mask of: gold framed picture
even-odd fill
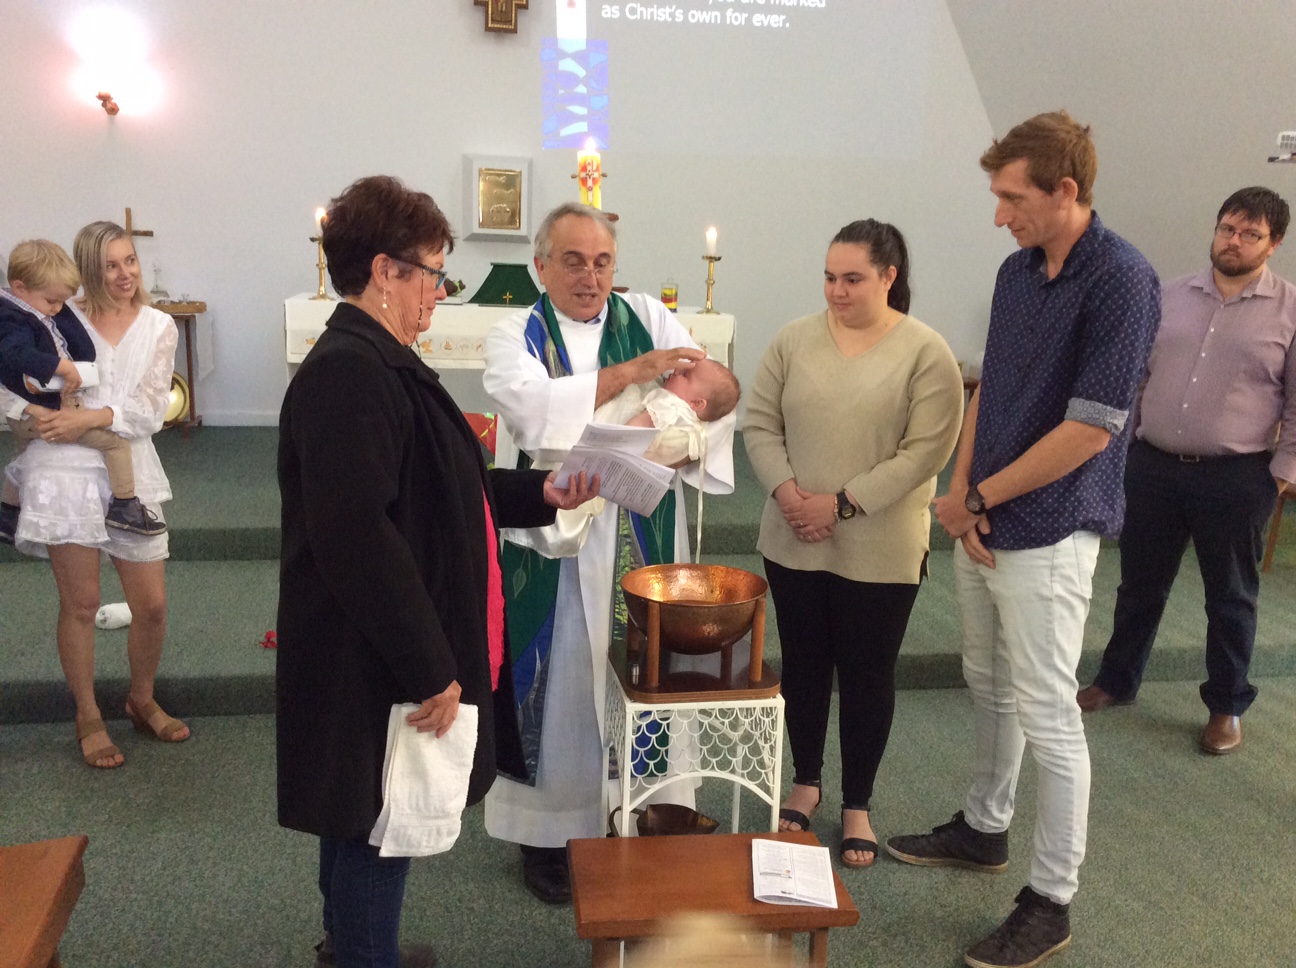
[[[530,158],[468,155],[464,157],[465,201],[464,223],[469,229],[465,238],[505,240],[529,242],[530,226]]]
[[[521,229],[521,213],[523,182],[521,170],[485,167],[478,169],[478,201],[476,227],[480,229],[501,229],[517,231]]]

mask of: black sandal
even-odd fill
[[[845,838],[844,833],[845,820],[844,815],[846,810],[861,810],[868,813],[868,807],[851,807],[843,806],[842,813],[843,838],[839,848],[839,858],[844,865],[851,868],[860,869],[870,867],[876,862],[879,846],[875,841],[862,838]],[[872,853],[872,857],[866,861],[851,861],[846,856],[846,852]]]
[[[799,825],[800,830],[783,832],[810,832],[810,819],[808,815],[794,809],[785,807],[779,809],[779,820]],[[794,785],[812,787],[819,791],[819,796],[814,808],[812,808],[811,813],[818,808],[822,800],[821,780],[806,781],[794,778]]]

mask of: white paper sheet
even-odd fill
[[[600,478],[600,496],[640,514],[651,514],[673,480],[674,470],[644,459],[642,455],[651,444],[657,433],[655,429],[603,424],[590,424],[564,460],[556,475],[555,486],[566,487],[570,477],[584,470],[591,479],[597,473]]]
[[[837,909],[837,904],[829,851],[824,847],[757,838],[752,841],[752,862],[754,898],[758,900],[778,904],[802,904]]]

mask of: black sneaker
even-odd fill
[[[986,833],[975,830],[965,821],[963,811],[958,811],[950,822],[935,827],[930,834],[897,836],[889,839],[885,845],[888,852],[899,861],[921,866],[954,866],[982,872],[1000,873],[1007,869],[1008,863],[1007,833]]]
[[[11,545],[15,543],[15,536],[19,518],[20,510],[18,506],[0,502],[0,543]]]
[[[158,519],[156,515],[143,505],[138,498],[123,499],[112,498],[105,520],[106,526],[147,536],[154,536],[167,532],[167,525]]]
[[[1017,907],[995,931],[965,952],[965,963],[972,968],[1033,968],[1067,947],[1071,941],[1069,922],[1069,905],[1059,904],[1026,886],[1016,896]]]

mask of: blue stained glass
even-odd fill
[[[542,78],[542,148],[579,149],[591,136],[602,149],[609,141],[608,45],[606,41],[544,38],[541,50]]]

